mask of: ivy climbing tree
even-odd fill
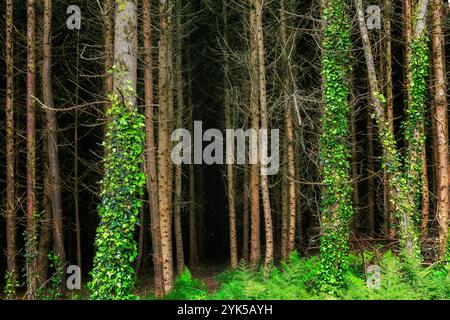
[[[352,187],[349,180],[350,164],[349,160],[350,156],[348,141],[350,135],[349,118],[350,107],[348,99],[349,95],[350,50],[351,44],[349,19],[344,1],[338,0],[329,0],[324,15],[325,26],[322,43],[323,48],[322,69],[324,96],[324,111],[322,117],[322,134],[320,140],[320,155],[322,167],[323,191],[322,195],[321,212],[322,235],[320,241],[321,267],[319,285],[321,290],[331,293],[343,283],[343,276],[348,267],[348,249],[349,225],[353,212],[351,200],[352,194]]]
[[[402,125],[407,143],[406,157],[402,158],[396,144],[394,133],[388,122],[384,111],[386,103],[385,98],[380,92],[372,51],[365,20],[362,0],[355,1],[363,44],[366,61],[373,107],[373,116],[377,125],[380,144],[383,150],[382,165],[382,170],[393,178],[390,181],[389,197],[394,209],[395,216],[398,223],[397,227],[400,240],[400,248],[403,257],[407,263],[418,263],[420,256],[418,238],[418,226],[422,180],[422,153],[424,149],[424,131],[425,111],[427,99],[427,91],[426,80],[428,73],[428,41],[425,31],[426,14],[428,0],[420,0],[415,17],[415,31],[411,47],[411,60],[408,69],[411,74],[407,78],[411,80],[408,86],[408,107],[406,111],[406,118]]]
[[[139,198],[142,194],[142,187],[145,182],[145,176],[141,169],[142,146],[145,140],[144,121],[143,116],[139,114],[136,105],[136,74],[137,52],[136,25],[136,1],[116,1],[116,20],[114,45],[115,55],[115,63],[111,70],[114,80],[114,92],[109,95],[111,104],[107,112],[110,122],[107,127],[104,145],[105,149],[104,172],[101,195],[102,201],[99,207],[100,223],[97,230],[96,241],[96,252],[92,274],[92,280],[89,285],[93,299],[130,299],[134,297],[132,293],[135,277],[133,263],[137,255],[137,250],[134,234],[141,202]]]
[[[404,179],[405,179],[408,204],[410,217],[410,224],[402,226],[408,233],[402,241],[405,242],[403,247],[410,258],[419,258],[418,228],[420,220],[420,207],[422,191],[422,167],[423,153],[425,149],[425,136],[424,132],[425,114],[427,103],[427,81],[429,65],[429,38],[426,32],[426,19],[428,8],[428,0],[421,0],[417,3],[416,12],[413,18],[414,28],[414,33],[411,45],[411,59],[409,69],[408,97],[410,98],[406,112],[406,119],[403,124],[405,140],[408,146],[405,161]]]

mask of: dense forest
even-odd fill
[[[5,299],[85,299],[104,300],[127,299],[450,299],[449,192],[449,150],[447,61],[449,49],[450,3],[441,0],[4,0],[0,9],[0,108],[0,247],[0,298]]]

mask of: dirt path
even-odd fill
[[[225,265],[207,265],[205,266],[200,268],[200,269],[193,273],[193,276],[203,281],[206,285],[209,293],[214,293],[219,289],[220,285],[216,280],[216,276],[226,270],[227,266]]]

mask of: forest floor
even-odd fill
[[[208,293],[212,294],[218,291],[220,287],[220,283],[217,281],[216,277],[225,271],[229,268],[228,264],[211,263],[206,263],[201,266],[193,270],[190,270],[192,274],[192,277],[199,280],[206,285]],[[142,297],[145,297],[152,293],[154,288],[153,277],[153,273],[147,273],[139,276],[139,282],[137,286],[137,290],[136,294]]]
[[[228,267],[228,265],[222,264],[214,264],[210,265],[208,264],[199,268],[199,269],[192,272],[192,276],[204,282],[207,287],[209,293],[215,293],[219,289],[220,285],[216,278],[220,274],[225,271]]]

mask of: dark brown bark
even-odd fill
[[[6,137],[6,234],[7,248],[6,252],[7,256],[7,271],[10,277],[15,280],[17,279],[16,250],[16,226],[15,221],[16,217],[15,196],[15,180],[14,169],[15,165],[14,156],[14,72],[13,28],[13,0],[6,0],[6,41],[5,45],[6,53]],[[12,295],[15,295],[15,286],[13,289]]]
[[[79,134],[78,130],[79,120],[79,110],[75,108],[74,139],[74,183],[73,187],[74,197],[74,211],[75,222],[76,244],[76,251],[77,263],[80,268],[82,268],[81,235],[81,224],[80,220],[79,199],[79,186],[80,182],[79,173],[79,163],[78,144]],[[79,33],[77,33],[77,46],[76,69],[76,84],[75,93],[75,105],[78,105],[79,97],[79,62],[80,58],[79,53]]]
[[[386,118],[390,131],[394,133],[394,100],[393,91],[392,68],[392,49],[391,20],[393,8],[393,4],[391,0],[385,0],[383,2],[385,11],[384,16],[384,64],[385,93],[386,101]],[[395,235],[394,220],[395,222],[394,213],[394,207],[391,202],[390,192],[391,184],[390,182],[393,177],[389,174],[385,173],[383,177],[384,181],[384,192],[385,226],[385,233],[389,238],[393,238]]]
[[[183,53],[182,34],[182,23],[181,18],[182,12],[181,1],[176,2],[176,30],[174,42],[176,43],[176,63],[175,70],[176,92],[177,103],[176,118],[176,129],[183,127],[183,120],[184,104],[183,89],[182,58]],[[182,165],[175,165],[175,180],[174,203],[174,222],[176,250],[176,257],[177,273],[180,274],[183,270],[185,266],[182,230],[181,217],[182,189]]]
[[[48,171],[48,161],[45,161],[44,166],[44,193],[42,199],[42,210],[40,222],[40,233],[38,249],[38,258],[37,264],[39,280],[38,284],[41,288],[46,285],[48,274],[48,266],[49,262],[48,260],[49,246],[51,241],[52,231],[51,193],[50,182]],[[48,158],[47,155],[47,137],[44,137],[43,155],[44,159]]]
[[[243,231],[242,240],[242,258],[245,262],[249,260],[249,195],[249,176],[248,169],[244,167],[244,171],[243,194],[243,218],[242,216],[243,222],[243,227],[242,233]]]
[[[66,260],[63,230],[63,220],[61,196],[61,183],[59,162],[58,149],[58,130],[56,116],[54,109],[51,75],[52,62],[51,41],[52,0],[44,0],[43,58],[42,79],[42,90],[44,99],[46,124],[47,147],[49,170],[49,182],[51,197],[52,216],[54,244],[59,260],[59,268],[65,269]]]
[[[368,177],[367,181],[368,185],[367,204],[368,209],[366,223],[367,227],[368,235],[373,236],[375,231],[375,166],[374,161],[375,157],[374,152],[374,132],[373,128],[374,124],[371,118],[372,108],[369,107],[367,118],[367,137],[368,141],[367,156],[368,166],[367,171]]]

